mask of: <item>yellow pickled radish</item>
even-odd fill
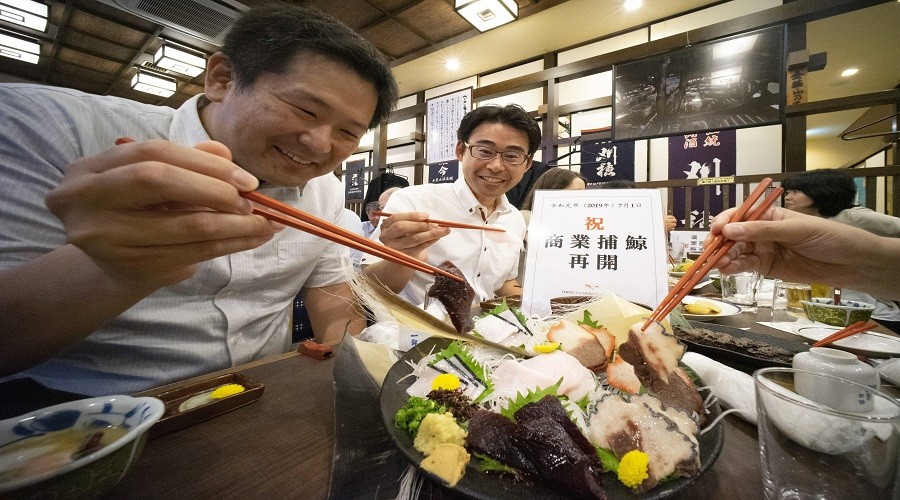
[[[209,396],[213,399],[220,399],[243,392],[245,389],[242,385],[236,384],[226,384],[215,389]]]
[[[454,374],[447,373],[436,376],[432,383],[432,390],[455,390],[459,388],[461,384],[458,376]]]

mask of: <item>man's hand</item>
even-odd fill
[[[220,143],[209,141],[190,148],[159,139],[120,145],[94,156],[82,158],[70,165],[61,184],[45,197],[48,207],[64,224],[68,240],[82,250],[113,279],[126,286],[151,289],[178,282],[193,275],[197,263],[216,257],[253,248],[271,239],[280,226],[252,214],[251,203],[239,196],[239,192],[257,189],[258,180],[232,162],[230,152]]]

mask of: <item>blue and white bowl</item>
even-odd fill
[[[164,403],[157,398],[114,395],[85,399],[56,405],[14,418],[0,421],[0,472],[13,468],[23,458],[20,453],[3,455],[3,448],[26,439],[37,437],[51,432],[74,428],[84,429],[118,427],[125,428],[125,434],[99,450],[45,473],[13,479],[5,482],[0,478],[0,498],[89,498],[110,490],[130,468],[139,455],[146,440],[146,431],[161,418],[164,412]]]

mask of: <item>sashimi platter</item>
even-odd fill
[[[380,285],[358,276],[353,287],[377,321],[398,324],[399,330],[421,332],[423,340],[410,347],[386,374],[380,397],[383,424],[401,451],[423,474],[465,496],[488,499],[565,498],[662,498],[675,495],[712,466],[722,448],[724,431],[717,423],[722,412],[694,372],[680,360],[686,349],[672,334],[668,322],[645,324],[650,311],[608,293],[547,318],[527,317],[503,301],[493,309],[473,318],[466,288],[451,291],[456,281],[436,282],[431,290],[446,309],[449,323],[404,302]]]

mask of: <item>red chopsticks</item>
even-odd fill
[[[693,288],[718,262],[734,245],[733,241],[725,240],[720,233],[713,240],[691,267],[681,278],[657,307],[642,327],[643,331],[654,321],[660,321],[670,313]],[[773,189],[763,202],[747,215],[753,205],[759,199],[772,183],[772,178],[764,178],[732,216],[730,222],[751,221],[756,220],[764,214],[781,195],[783,191],[781,187]]]
[[[878,325],[874,322],[858,321],[816,342],[811,346],[816,347],[822,347],[850,336],[865,332],[876,327]]]
[[[407,255],[399,251],[364,237],[324,220],[301,211],[289,205],[254,191],[239,193],[243,197],[267,208],[254,207],[253,213],[274,221],[360,251],[433,275],[441,275],[462,282],[463,278]],[[134,142],[133,138],[121,137],[114,142],[118,145]]]
[[[428,218],[425,222],[434,223],[441,227],[457,228],[464,229],[488,230],[490,231],[505,232],[505,229],[493,226],[474,225],[450,221],[446,221]],[[394,214],[379,211],[375,211],[372,215],[378,216],[389,217]]]
[[[462,282],[463,278],[407,255],[399,251],[364,237],[324,220],[299,210],[291,206],[257,192],[242,192],[241,196],[266,208],[254,207],[254,213],[268,219],[349,247],[413,269],[434,275],[438,274]]]

